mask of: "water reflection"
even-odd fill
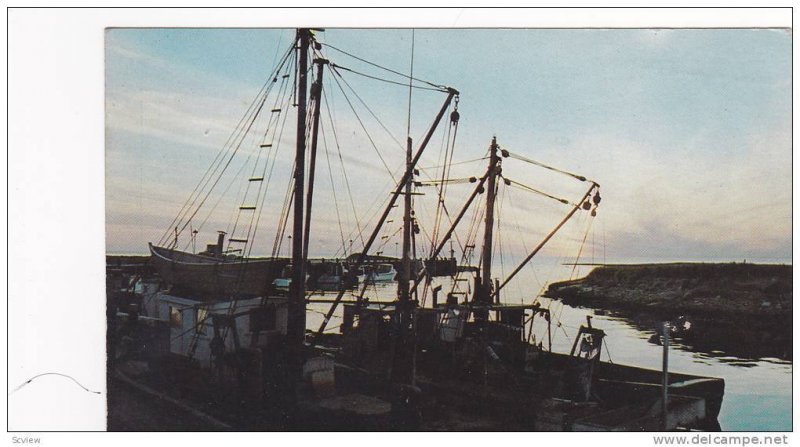
[[[728,431],[787,431],[792,429],[791,375],[792,362],[770,354],[761,358],[733,355],[727,347],[715,346],[716,339],[703,343],[693,340],[688,341],[678,337],[670,346],[670,367],[672,371],[698,375],[725,378],[726,389],[719,420],[722,429]],[[602,360],[617,363],[656,369],[661,369],[662,347],[647,341],[652,337],[659,322],[647,323],[643,321],[626,318],[616,314],[565,305],[558,301],[545,298],[538,298],[542,306],[551,310],[554,325],[552,334],[553,350],[557,352],[568,352],[579,327],[586,322],[586,316],[591,314],[593,326],[603,329],[607,334]],[[368,296],[372,302],[391,301],[396,295],[396,283],[370,285]],[[330,304],[311,304],[308,308],[308,329],[317,330]],[[341,323],[341,307],[333,317],[327,330],[335,333]],[[546,340],[546,325],[534,328],[534,339]],[[315,293],[312,297],[330,299],[335,293]],[[343,299],[351,300],[356,298],[357,291],[348,291]]]
[[[736,323],[724,322],[716,322],[706,318],[681,317],[682,326],[672,332],[671,338],[676,348],[701,354],[709,358],[715,358],[720,361],[746,367],[752,366],[752,361],[763,361],[786,364],[791,364],[791,338],[785,334],[786,328],[768,328],[756,323],[751,324],[741,321]],[[619,319],[639,329],[650,343],[658,343],[658,337],[654,329],[663,323],[655,317],[639,313],[633,317],[614,315]],[[579,308],[585,311],[591,310]]]

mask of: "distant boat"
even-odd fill
[[[288,292],[292,282],[292,277],[293,273],[292,264],[290,264],[283,268],[279,278],[275,279],[272,283],[274,287],[275,291],[282,292]],[[305,277],[307,282],[309,277],[309,273],[306,273]]]
[[[374,282],[390,282],[394,281],[397,275],[397,271],[392,264],[378,264],[373,267],[371,272],[367,275],[367,281]]]
[[[289,263],[289,259],[281,258],[246,258],[209,253],[195,254],[149,244],[152,265],[165,282],[184,294],[201,298],[217,298],[225,296],[235,296],[264,295],[269,291],[274,280],[279,277],[282,271]]]
[[[319,287],[325,290],[337,290],[341,288],[349,288],[358,284],[358,282],[363,282],[367,274],[360,270],[357,275],[352,275],[346,265],[340,262],[327,265],[324,272],[317,278],[316,282]]]

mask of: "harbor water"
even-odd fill
[[[725,380],[725,393],[719,419],[723,431],[792,431],[792,362],[773,358],[745,359],[730,355],[722,351],[702,352],[694,351],[678,339],[670,343],[669,361],[670,371],[704,376],[719,377]],[[662,347],[651,341],[657,328],[649,329],[624,318],[593,309],[564,305],[560,301],[539,297],[538,301],[542,306],[551,310],[553,351],[564,353],[569,351],[579,327],[586,322],[587,315],[592,316],[592,325],[605,331],[606,337],[601,359],[615,363],[661,370]],[[519,282],[541,289],[527,292],[513,286],[502,300],[509,304],[529,303],[543,291],[537,279],[542,277],[540,268],[534,267],[526,272],[527,279]],[[372,302],[390,302],[396,297],[397,283],[386,283],[369,286],[365,295]],[[312,304],[308,306],[307,321],[309,330],[317,330],[331,304]],[[547,323],[540,319],[534,325],[534,338],[547,344]],[[341,305],[328,325],[327,332],[336,332],[341,322]],[[448,279],[434,281],[433,285],[443,285],[443,291],[440,295],[440,303],[453,283]],[[336,292],[314,292],[312,298],[332,299]],[[358,291],[345,293],[344,300],[355,300]],[[428,292],[425,306],[430,306],[431,298]]]

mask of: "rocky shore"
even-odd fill
[[[791,358],[792,328],[792,265],[732,263],[718,264],[694,263],[674,263],[668,264],[615,265],[598,267],[584,278],[551,284],[546,293],[548,297],[560,299],[566,304],[595,308],[615,312],[624,317],[640,321],[668,321],[680,319],[694,322],[694,329],[684,334],[686,340],[702,346],[701,350],[730,352],[751,357],[773,356],[784,359]]]

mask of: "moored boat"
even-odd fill
[[[204,298],[218,298],[236,296],[253,296],[267,294],[274,280],[279,276],[290,260],[283,258],[261,258],[219,257],[190,253],[149,244],[151,256],[150,263],[162,279],[176,291],[186,295]]]
[[[194,330],[193,339],[184,351],[190,359],[207,343],[210,362],[221,371],[229,367],[228,377],[258,376],[258,385],[287,394],[282,399],[298,399],[297,386],[304,379],[322,395],[344,378],[334,375],[332,363],[307,356],[310,351],[327,355],[334,351],[337,368],[346,363],[350,371],[367,372],[383,381],[380,386],[390,390],[421,388],[459,406],[487,407],[489,403],[502,402],[504,411],[523,409],[519,415],[533,414],[533,419],[520,421],[522,429],[550,430],[607,429],[647,429],[652,424],[658,399],[657,371],[634,371],[628,367],[608,368],[599,360],[604,332],[589,326],[580,332],[570,355],[553,353],[549,341],[550,314],[535,303],[517,306],[501,304],[500,291],[521,266],[500,285],[491,275],[494,200],[501,178],[507,186],[513,182],[501,176],[500,155],[509,156],[492,140],[489,168],[469,200],[488,190],[482,268],[476,268],[475,293],[459,302],[452,291],[440,306],[434,293],[432,307],[421,306],[414,295],[419,284],[437,273],[422,262],[411,259],[414,224],[410,208],[415,165],[453,98],[458,103],[457,90],[446,88],[447,99],[415,155],[409,136],[406,170],[369,239],[352,263],[330,263],[331,269],[315,279],[318,285],[340,290],[311,344],[306,336],[305,306],[308,300],[303,279],[307,268],[308,219],[303,229],[303,138],[298,138],[294,194],[296,200],[293,239],[293,270],[286,272],[289,259],[271,258],[257,259],[224,254],[221,245],[200,255],[152,245],[153,263],[168,283],[196,294],[212,293],[217,298],[238,294],[267,294],[270,286],[285,286],[289,296],[271,305],[282,308],[279,318],[266,299],[252,303],[265,311],[257,313],[236,308],[244,303],[233,302],[221,308],[201,309],[199,304],[175,299],[169,315],[181,315],[181,307],[198,307],[192,323],[181,327],[175,339]],[[345,305],[343,322],[333,350],[327,350],[325,328],[345,293],[344,286],[352,285],[365,270],[367,254],[399,196],[405,194],[402,267],[396,303],[371,303],[363,299],[368,280],[354,304]],[[667,427],[686,426],[717,417],[723,384],[717,379],[673,375],[671,387],[679,384],[692,392],[668,401],[672,409],[688,416]],[[583,208],[594,216],[600,200],[598,185],[593,183],[567,216],[524,262],[530,259],[572,214]],[[525,327],[537,316],[544,316],[548,324],[548,344],[531,342],[532,330]],[[430,257],[435,260],[463,214],[463,210],[453,221],[451,230],[432,246]],[[248,319],[249,346],[241,345],[235,319]],[[300,54],[308,52],[310,32],[298,31]],[[619,414],[627,415],[628,421],[643,419],[641,426],[617,424]],[[403,405],[382,405],[382,413],[403,412]],[[214,337],[201,337],[207,319],[215,330]],[[268,366],[283,374],[278,380],[263,375]],[[259,360],[246,363],[258,366],[246,371],[243,352]],[[261,344],[258,332],[268,332],[271,339],[269,344]],[[302,76],[309,71],[302,57],[298,70]],[[255,212],[255,206],[242,205],[239,212]],[[458,124],[458,111],[452,111],[451,126]],[[304,83],[298,89],[303,105],[306,88]],[[318,59],[320,78],[326,59]],[[697,379],[709,385],[698,391]],[[252,177],[247,182],[262,182],[264,177]],[[299,133],[307,129],[305,123],[298,122]],[[311,363],[325,364],[312,371]],[[230,333],[233,339],[229,345],[224,338]],[[453,258],[452,272],[459,272]],[[390,263],[387,275],[396,269]],[[316,85],[317,99],[322,85]]]
[[[367,281],[374,282],[389,282],[394,281],[397,275],[397,271],[392,264],[379,264],[372,266],[367,276]]]

